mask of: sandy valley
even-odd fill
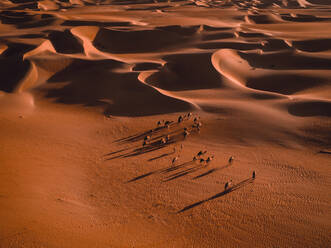
[[[217,0],[152,1],[148,0],[2,0],[0,7],[0,247],[101,247],[330,247],[331,215],[330,211],[331,119],[331,8],[329,0]],[[197,156],[198,151],[206,151],[205,155]],[[184,116],[183,121],[178,122],[178,116]],[[254,170],[257,178],[251,178]]]

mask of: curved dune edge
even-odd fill
[[[34,63],[30,63],[30,67],[24,78],[22,79],[14,90],[14,92],[20,93],[23,92],[28,89],[34,87],[36,82],[38,79],[38,72],[36,67]]]
[[[295,94],[307,89],[317,87],[321,85],[328,85],[330,72],[326,68],[330,65],[329,60],[316,59],[316,64],[315,66],[313,57],[303,57],[297,56],[296,63],[289,62],[289,66],[284,62],[278,66],[276,57],[277,55],[279,57],[277,53],[271,53],[270,58],[261,63],[258,61],[267,55],[265,55],[258,52],[239,52],[232,50],[222,50],[214,53],[212,57],[212,62],[215,68],[223,75],[240,87],[248,87],[255,90],[258,90],[285,96]],[[287,54],[278,53],[285,59]],[[253,64],[244,59],[246,56]],[[257,68],[261,66],[261,65],[266,66],[266,69],[262,68]],[[315,67],[317,68],[314,70],[309,69]],[[267,63],[271,61],[271,66]],[[301,74],[297,74],[299,70]]]
[[[104,113],[111,116],[137,116],[152,115],[177,111],[186,111],[192,109],[192,104],[167,95],[150,86],[139,81],[137,72],[132,72],[130,68],[124,63],[119,61],[107,59],[108,60],[90,60],[76,59],[73,61],[68,61],[70,64],[58,71],[49,79],[47,85],[41,86],[40,90],[45,97],[59,103],[81,105],[97,108],[102,108]]]
[[[23,59],[28,60],[30,63],[31,67],[25,76],[18,85],[15,90],[15,92],[22,92],[36,87],[46,81],[58,72],[64,69],[72,63],[73,59],[79,59],[86,58],[79,55],[71,54],[59,54],[49,40],[46,40],[38,47],[24,54]],[[88,28],[74,28],[70,31],[81,40],[85,53],[87,59],[95,60],[106,59],[115,59],[118,61],[123,61],[128,62],[124,57],[124,59],[119,56],[114,56],[111,54],[106,54],[94,48],[91,42],[100,29],[92,26],[92,30],[89,26]],[[147,86],[155,90],[163,96],[172,100],[168,103],[183,101],[183,99],[174,96],[167,92],[151,86],[142,82]],[[140,111],[134,110],[133,112],[126,110],[118,112],[118,110],[106,107],[105,113],[113,115],[136,115]],[[184,100],[187,103],[193,107],[191,107],[182,109],[179,104],[176,111],[184,110],[189,110],[193,108],[199,109],[199,107],[193,103]],[[47,61],[48,65],[44,63],[42,58],[50,58],[52,59]],[[148,109],[147,112],[143,111],[143,113],[154,114],[158,113],[158,111],[154,111],[148,112]],[[62,66],[58,63],[62,61]]]
[[[161,89],[174,92],[204,89],[223,88],[224,84],[221,77],[210,62],[210,52],[204,53],[200,52],[198,53],[191,51],[190,52],[179,54],[175,54],[162,57],[164,62],[155,73],[151,74],[145,81],[149,84]]]
[[[221,25],[221,20],[213,19],[213,26],[202,25],[198,26],[164,26],[164,20],[160,19],[160,26],[147,27],[146,22],[138,22],[145,18],[141,13],[133,20],[128,16],[121,16],[120,12],[127,8],[131,11],[139,11],[148,10],[153,5],[141,3],[137,9],[118,5],[110,10],[114,15],[108,20],[126,20],[126,23],[114,23],[115,27],[107,28],[98,25],[96,21],[90,23],[92,25],[68,27],[53,31],[48,33],[49,40],[45,41],[36,48],[23,54],[23,59],[28,59],[32,65],[29,71],[14,89],[18,91],[29,90],[41,85],[57,72],[62,70],[76,59],[83,59],[95,61],[109,59],[124,62],[130,68],[132,64],[145,63],[160,63],[163,67],[152,73],[144,72],[137,77],[144,84],[156,90],[163,95],[180,98],[198,109],[199,105],[184,97],[185,94],[176,94],[175,91],[186,90],[197,90],[205,88],[233,87],[244,92],[250,91],[252,96],[262,94],[266,98],[270,97],[293,99],[287,95],[302,95],[301,92],[318,92],[315,88],[322,87],[326,84],[328,75],[327,71],[318,71],[316,67],[312,73],[304,71],[300,66],[296,70],[278,71],[273,68],[262,68],[251,63],[250,58],[259,57],[263,58],[278,51],[268,51],[269,47],[281,41],[288,45],[285,49],[293,48],[299,59],[299,55],[309,59],[321,60],[323,58],[328,59],[327,51],[328,45],[327,39],[321,38],[322,50],[309,53],[309,47],[320,41],[303,39],[294,27],[298,26],[309,35],[314,35],[321,30],[326,36],[330,33],[323,27],[318,27],[314,21],[307,23],[294,23],[296,19],[309,20],[303,16],[295,14],[296,10],[288,16],[295,19],[289,21],[286,15],[265,11],[258,13],[258,6],[268,8],[269,3],[255,3],[251,4],[246,3],[234,4],[241,10],[248,9],[246,16],[244,11],[239,13],[242,22],[231,22],[233,15],[224,8],[225,19],[230,21]],[[157,34],[162,34],[165,42],[175,40],[179,43],[184,43],[191,38],[193,41],[201,37],[201,42],[197,43],[197,48],[202,49],[211,54],[211,67],[205,71],[216,69],[224,78],[228,79],[231,84],[226,83],[214,78],[204,78],[211,84],[189,84],[195,78],[183,78],[167,66],[175,65],[174,70],[183,70],[183,67],[176,68],[177,59],[186,53],[182,53],[166,56],[167,52],[172,54],[172,48],[167,51],[167,46],[160,46],[164,51],[154,51],[151,55],[147,49],[156,50],[149,46],[155,44],[153,37]],[[65,9],[72,4],[80,5],[85,3],[81,1],[76,2],[51,4],[50,0],[38,1],[39,6],[44,6],[43,14],[49,13],[66,21],[73,20],[90,22],[88,21],[97,17],[82,7],[82,17],[73,18],[76,9]],[[51,62],[52,66],[48,67],[36,57],[50,58],[55,56],[55,61],[66,61],[62,67],[55,64],[59,62]],[[130,41],[138,37],[147,37],[149,42],[145,44],[138,42],[139,48],[130,45]],[[296,81],[291,90],[284,89],[283,85],[277,83],[285,80]],[[185,19],[192,19],[195,11],[189,11],[179,18]],[[176,5],[160,3],[159,7],[170,8],[181,8],[180,4]],[[283,27],[292,37],[285,38],[277,32]],[[306,1],[298,1],[298,6],[304,7],[311,4]],[[210,8],[217,7],[216,3],[207,3],[202,6]],[[185,87],[174,86],[182,81],[189,82]],[[69,42],[69,50],[61,43],[63,39]],[[93,9],[104,18],[104,13],[98,8]],[[231,47],[214,51],[217,46]],[[130,25],[141,25],[135,29],[129,29]],[[222,41],[214,43],[210,42],[213,38]],[[328,24],[327,17],[320,17],[325,19],[324,25]],[[306,80],[303,86],[299,85],[301,80]],[[303,76],[296,76],[300,69]],[[272,37],[280,37],[276,43]],[[58,7],[62,8],[62,13],[57,12]],[[212,15],[214,18],[214,10],[210,9]],[[119,38],[129,36],[127,40]],[[233,26],[225,29],[226,25]],[[308,82],[313,81],[317,83],[312,84]],[[118,70],[126,72],[123,68]],[[259,50],[253,48],[258,46]],[[316,75],[322,73],[321,77]],[[243,58],[244,54],[248,59]],[[168,60],[172,55],[173,59]],[[259,36],[262,32],[264,36]],[[120,42],[124,40],[128,43]]]
[[[94,46],[93,42],[96,36],[100,30],[100,28],[95,26],[86,26],[82,27],[77,27],[71,28],[71,33],[75,36],[82,41],[82,45],[84,48],[84,56],[69,54],[64,55],[66,56],[76,58],[81,58],[91,60],[98,60],[109,59],[118,61],[129,64],[134,63],[139,63],[143,62],[148,63],[148,62],[153,63],[164,63],[164,61],[151,53],[141,54],[116,54],[105,51],[101,51]]]
[[[330,175],[331,133],[330,129],[331,107],[331,6],[328,0],[0,0],[0,247],[10,248],[57,247],[65,248],[152,247],[216,247],[330,247]],[[200,151],[207,151],[203,158],[214,158],[210,163],[191,160]],[[173,121],[168,129],[156,123],[163,120]],[[179,117],[190,113],[191,119],[179,122]],[[194,117],[202,123],[201,130],[194,126]],[[145,136],[151,136],[149,144],[143,146]],[[223,190],[227,182],[233,182],[229,190]],[[163,145],[162,138],[170,140]],[[254,170],[257,178],[251,178]]]
[[[100,52],[92,45],[91,41],[94,40],[100,28],[91,26],[93,27],[79,27],[73,28],[70,30],[72,34],[79,38],[82,42],[82,45],[84,49],[84,53],[88,58],[93,57],[97,57]]]
[[[52,44],[49,40],[46,40],[36,48],[28,52],[23,55],[23,60],[29,58],[31,56],[37,55],[46,51],[50,52],[54,54],[56,54],[56,50],[54,48]]]
[[[245,22],[248,24],[265,24],[276,23],[280,23],[285,22],[281,17],[275,14],[270,14],[271,13],[267,14],[264,15],[262,14],[250,15],[246,15],[245,18]]]
[[[55,2],[48,0],[41,0],[43,1],[38,1],[38,8],[41,10],[47,11],[51,10],[55,10],[59,9],[59,4],[58,6]]]
[[[20,92],[27,91],[45,83],[50,77],[70,64],[71,62],[70,58],[63,58],[62,56],[58,55],[50,41],[46,39],[41,45],[34,49],[28,52],[23,55],[23,60],[29,61],[31,67],[28,73],[22,81],[20,82],[15,91]]]
[[[197,110],[201,110],[202,109],[198,105],[193,102],[191,102],[188,98],[182,97],[177,96],[168,91],[160,89],[160,88],[153,86],[149,85],[151,84],[146,83],[146,79],[151,76],[151,75],[156,72],[150,71],[148,72],[143,72],[139,73],[138,80],[142,82],[142,83],[151,87],[159,92],[164,95],[170,97],[183,101],[184,101],[192,105],[192,111],[193,109]]]
[[[228,78],[239,86],[243,87],[245,83],[245,75],[247,74],[249,66],[247,62],[239,58],[236,51],[235,50],[227,49],[221,49],[213,54],[211,58],[211,61],[216,70],[218,71],[224,76]],[[237,69],[238,68],[240,68],[240,71]],[[236,69],[234,70],[235,67]]]

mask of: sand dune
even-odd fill
[[[0,8],[0,247],[326,247],[330,246],[330,187],[331,47],[331,6],[328,0],[50,0],[2,0]],[[201,150],[208,150],[204,158],[215,156],[210,164],[191,160]],[[177,123],[178,115],[193,112],[192,119]],[[169,128],[157,126],[158,120],[172,120]],[[192,124],[195,117],[203,123],[200,131]],[[142,148],[145,135],[151,136],[151,142]],[[223,185],[233,179],[233,186],[226,190]],[[257,174],[256,180],[251,179],[253,169]],[[184,138],[184,127],[189,131],[188,137]],[[234,156],[233,164],[228,162],[229,156]]]

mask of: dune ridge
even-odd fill
[[[243,34],[234,39],[232,35],[224,36],[226,34],[232,34],[229,31],[225,32],[221,30],[200,31],[192,25],[192,31],[184,31],[190,27],[181,26],[177,26],[175,31],[170,25],[166,30],[161,18],[157,26],[153,28],[144,29],[144,25],[138,24],[143,18],[139,12],[148,11],[152,5],[155,9],[160,8],[164,11],[172,8],[181,10],[186,8],[187,10],[181,19],[192,18],[190,11],[195,10],[190,5],[186,5],[185,1],[181,2],[156,3],[147,1],[137,2],[132,3],[125,6],[120,2],[108,1],[90,1],[85,3],[94,4],[95,11],[103,15],[108,10],[100,12],[97,5],[105,6],[109,4],[117,7],[114,9],[110,8],[111,18],[115,13],[116,18],[122,19],[128,17],[129,22],[123,24],[114,22],[117,27],[112,25],[112,22],[106,23],[91,20],[91,27],[87,22],[85,27],[74,27],[70,28],[68,21],[73,20],[77,21],[77,18],[73,19],[71,12],[75,13],[77,8],[82,8],[81,13],[91,13],[84,10],[84,1],[74,2],[33,1],[41,11],[35,13],[36,9],[31,7],[24,15],[26,19],[36,23],[39,16],[49,16],[54,19],[58,19],[58,27],[55,31],[47,32],[47,37],[43,37],[40,44],[34,49],[27,52],[23,51],[16,51],[19,53],[24,52],[20,55],[25,60],[29,60],[28,56],[48,50],[58,56],[68,57],[72,59],[92,59],[96,60],[109,59],[113,59],[130,64],[132,63],[132,56],[127,56],[133,53],[137,54],[136,63],[147,63],[157,61],[166,61],[166,56],[173,54],[184,54],[192,50],[192,57],[195,50],[205,50],[207,58],[209,55],[210,61],[204,62],[214,66],[208,71],[218,70],[220,74],[226,78],[253,88],[270,92],[285,93],[282,89],[278,90],[274,90],[265,82],[267,73],[271,73],[271,79],[275,74],[279,74],[277,65],[272,64],[269,69],[270,72],[257,69],[258,65],[255,65],[250,62],[250,68],[243,74],[249,74],[256,75],[261,72],[262,80],[249,77],[248,75],[241,75],[235,67],[235,72],[231,72],[227,69],[218,66],[218,62],[215,62],[216,55],[224,53],[227,49],[234,49],[234,55],[229,54],[225,55],[229,61],[234,61],[237,48],[241,51],[256,49],[256,56],[251,58],[255,60],[261,60],[258,58],[276,59],[276,54],[269,58],[268,53],[273,46],[277,49],[276,41],[282,41],[289,45],[281,48],[284,53],[279,53],[277,60],[289,63],[289,66],[294,65],[293,72],[282,72],[280,77],[282,81],[288,80],[300,82],[301,78],[295,79],[296,72],[300,73],[302,72],[297,70],[307,70],[326,69],[321,72],[323,80],[317,78],[313,81],[321,81],[317,84],[329,84],[327,79],[330,66],[330,60],[325,60],[325,66],[320,66],[313,68],[309,68],[305,66],[302,58],[300,58],[300,51],[306,51],[305,57],[308,64],[313,59],[318,60],[314,51],[309,50],[309,47],[318,47],[319,52],[328,51],[327,40],[313,40],[303,41],[300,33],[298,37],[302,41],[297,41],[293,36],[297,33],[292,32],[292,26],[299,30],[301,26],[301,19],[294,25],[295,17],[290,21],[292,24],[280,17],[285,16],[285,13],[277,14],[265,9],[269,8],[271,4],[267,1],[261,2],[254,2],[250,5],[246,5],[235,1],[227,1],[226,5],[213,1],[207,1],[193,2],[202,8],[211,8],[212,12],[216,10],[222,12],[226,15],[232,11],[233,6],[237,6],[246,7],[242,14],[242,22],[233,23],[229,22],[228,27],[236,36],[239,30],[243,30]],[[147,82],[151,82],[153,77],[160,81],[158,74],[164,74],[163,78],[169,81],[166,86],[160,86],[165,94],[174,95],[171,91],[181,89],[180,85],[190,80],[190,85],[183,88],[186,90],[192,90],[197,86],[193,86],[192,79],[181,79],[181,75],[169,74],[162,70],[159,72],[152,73]],[[278,25],[275,30],[279,27],[283,27],[289,31],[290,37],[286,37],[282,34],[278,39],[276,34],[268,28],[274,25]],[[295,1],[288,1],[287,5],[283,6],[282,13],[288,7],[288,13],[292,16],[298,16],[293,13],[298,10],[302,12],[300,8],[294,8]],[[22,83],[29,88],[40,84],[31,82],[44,81],[48,79],[43,77],[42,80],[38,80],[36,75],[32,78],[27,75],[29,79],[29,83]],[[265,12],[263,15],[259,14],[251,14],[245,15],[245,11],[252,9],[258,8]],[[128,9],[133,12],[135,11],[139,14],[133,22],[123,9]],[[298,7],[315,6],[320,6],[317,4],[312,4],[306,1],[297,1]],[[297,61],[291,62],[283,59],[292,53],[299,57]],[[11,5],[14,9],[22,5],[26,6],[26,2],[18,2],[5,3]],[[262,34],[261,38],[256,34],[253,36],[242,35],[256,32],[258,29],[258,34]],[[242,57],[247,53],[243,52],[240,56],[245,59],[241,63],[245,63],[249,57]],[[258,80],[264,83],[259,86],[255,83],[249,83]],[[9,12],[5,10],[5,15],[7,18],[14,12]],[[305,24],[304,30],[312,30],[309,25]],[[309,36],[314,33],[303,31],[304,35]],[[58,14],[57,8],[67,11]],[[328,29],[317,29],[326,31],[325,35],[329,35]],[[201,86],[196,87],[209,87],[197,81]],[[61,23],[66,23],[67,29],[61,26]],[[33,62],[32,64],[34,71],[38,70]],[[315,26],[312,26],[314,32],[318,31]],[[7,19],[9,23],[14,21],[14,19]],[[182,80],[180,84],[174,82],[178,80]],[[329,18],[324,17],[326,24]],[[272,21],[265,21],[269,18],[273,18]],[[140,6],[136,11],[134,6]],[[36,30],[41,28],[36,24]],[[215,18],[215,25],[219,22]],[[173,49],[171,43],[176,44]],[[105,25],[110,26],[110,28],[103,27]],[[296,64],[300,61],[302,66]],[[276,4],[284,4],[284,1]],[[181,18],[173,16],[174,19]],[[155,45],[162,49],[160,51]],[[134,44],[129,43],[134,40]],[[127,40],[127,44],[122,42]],[[293,92],[298,91],[293,88]],[[255,17],[260,19],[253,20]],[[200,42],[204,40],[209,42]],[[70,6],[76,7],[71,9]],[[156,36],[159,41],[155,40]],[[288,6],[289,2],[292,6]],[[323,17],[319,18],[323,21]],[[266,50],[266,54],[262,51]],[[164,90],[168,90],[167,94]],[[312,76],[312,81],[315,76]],[[310,51],[312,55],[308,54]],[[289,52],[287,55],[286,50]]]
[[[330,182],[331,124],[331,3],[327,0],[56,0],[2,0],[0,7],[0,247],[238,247],[330,247]],[[213,157],[211,164],[191,159],[200,151],[206,151],[205,159]],[[179,115],[193,116],[178,122]],[[232,179],[232,189],[223,188]],[[159,121],[169,121],[168,126],[162,126]],[[258,177],[252,179],[253,169]],[[144,138],[150,141],[143,146]]]

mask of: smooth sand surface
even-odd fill
[[[157,0],[2,0],[0,6],[0,247],[103,247],[330,247],[331,214],[330,210],[331,118],[331,6],[329,0],[218,0],[163,1]],[[200,158],[214,157],[210,163],[191,160],[200,150],[208,152]],[[173,121],[168,128],[156,125],[159,120]],[[178,116],[190,113],[192,117],[177,124]],[[195,117],[202,125],[200,132],[193,126]],[[151,137],[147,145],[142,147],[146,135]],[[224,190],[224,184],[231,181],[230,189]],[[188,128],[189,135],[184,139],[184,128]],[[168,134],[169,142],[162,143]],[[252,179],[253,170],[257,177]],[[227,162],[233,156],[233,163]]]

